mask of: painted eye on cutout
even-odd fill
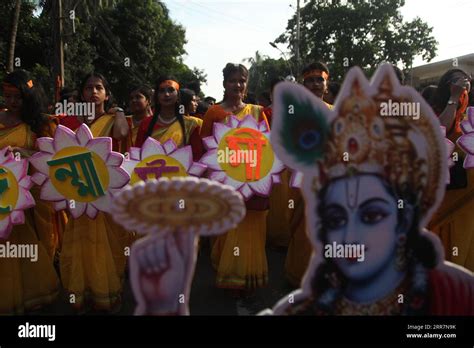
[[[319,145],[321,141],[321,136],[319,131],[313,130],[307,130],[302,133],[299,138],[299,143],[302,148],[306,150],[309,150]]]

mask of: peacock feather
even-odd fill
[[[287,108],[278,116],[282,117],[282,126],[280,129],[280,141],[287,152],[298,163],[304,165],[314,165],[316,161],[322,158],[324,154],[324,148],[330,132],[330,127],[323,108],[327,107],[321,102],[313,101],[305,96],[302,97],[293,93],[285,93],[282,96],[283,105]]]

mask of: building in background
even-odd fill
[[[457,68],[462,69],[472,76],[474,73],[474,53],[466,55],[428,64],[415,67],[411,70],[411,75],[406,79],[407,84],[413,86],[415,89],[420,90],[429,85],[437,85],[440,78],[448,69]]]

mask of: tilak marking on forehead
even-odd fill
[[[346,185],[346,196],[347,206],[352,210],[354,210],[357,206],[358,202],[358,198],[359,186],[360,178],[358,177],[352,177],[345,181]]]

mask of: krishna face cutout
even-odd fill
[[[474,279],[471,272],[444,261],[441,244],[438,238],[424,228],[444,196],[448,156],[444,137],[437,119],[428,105],[414,89],[400,85],[391,66],[387,64],[379,67],[370,84],[358,67],[352,68],[347,75],[333,110],[329,110],[301,86],[281,82],[275,89],[274,116],[271,140],[278,157],[290,168],[304,172],[303,191],[305,201],[307,232],[314,249],[310,263],[302,282],[302,288],[291,294],[294,301],[283,298],[270,313],[279,314],[356,315],[443,314],[447,315],[464,313],[461,307],[447,302],[455,294],[445,294],[445,299],[433,297],[433,292],[439,293],[435,279],[455,282],[454,278],[462,278],[462,288],[453,291],[466,291],[474,293]],[[385,103],[407,103],[419,103],[422,117],[383,117],[380,111]]]

